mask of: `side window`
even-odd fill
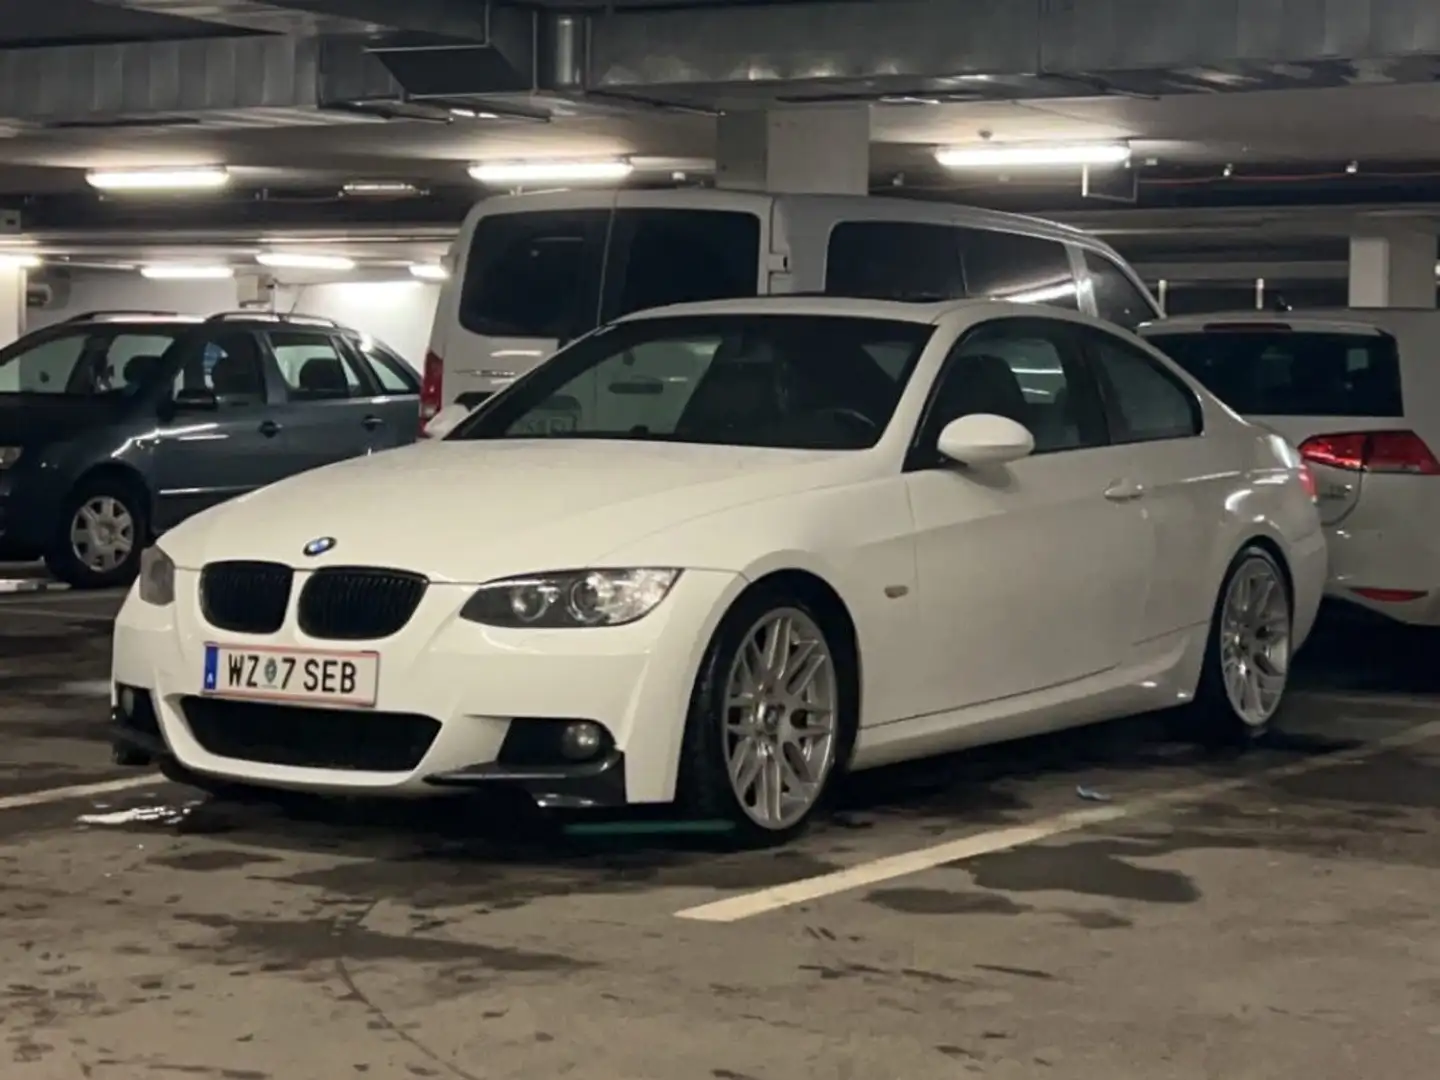
[[[174,392],[178,395],[185,392],[212,392],[223,407],[241,407],[261,405],[267,401],[263,360],[258,339],[250,331],[229,331],[195,342],[175,379]]]
[[[174,334],[133,333],[119,332],[111,339],[106,355],[102,383],[106,388],[134,392],[147,385],[163,374],[164,362],[163,357],[174,341]]]
[[[828,295],[877,299],[897,299],[927,297],[949,298],[966,296],[956,228],[912,222],[857,221],[837,223],[830,234],[826,256],[825,291]]]
[[[491,215],[480,219],[472,237],[461,289],[459,321],[469,332],[491,336],[565,339],[594,328],[599,309],[600,261],[610,217],[609,210],[527,212]]]
[[[971,297],[1040,304],[1072,310],[1079,310],[1078,293],[1067,249],[1060,241],[983,229],[958,229],[967,293]]]
[[[361,357],[384,394],[391,395],[419,394],[419,384],[402,359],[372,338],[362,337],[350,342],[354,352]]]
[[[1203,416],[1198,399],[1183,383],[1149,355],[1112,335],[1087,329],[1086,338],[1092,364],[1106,402],[1114,443],[1129,443],[1199,436],[1203,427]]]
[[[1108,440],[1101,403],[1073,347],[1068,324],[1030,319],[1002,319],[983,324],[966,335],[949,353],[935,390],[926,425],[926,437],[933,441],[947,422],[967,415],[983,413],[999,415],[1019,422],[1034,435],[1036,454],[1104,445]]]
[[[87,334],[73,333],[45,341],[10,357],[0,364],[0,392],[65,394],[86,346]]]
[[[754,296],[758,293],[760,266],[760,219],[752,213],[693,210],[640,209],[618,211],[611,248],[614,264],[607,270],[605,321],[639,310],[684,302]]]
[[[1156,313],[1152,305],[1126,274],[1107,257],[1088,249],[1083,251],[1089,282],[1098,316],[1130,330],[1142,323],[1156,318]]]
[[[327,334],[310,331],[270,331],[269,341],[283,379],[290,390],[291,401],[309,401],[339,399],[365,396],[368,392],[352,361],[338,350],[335,341]]]

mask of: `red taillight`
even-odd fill
[[[444,363],[442,358],[431,350],[425,355],[420,397],[420,417],[422,424],[430,420],[441,410],[443,402],[443,373]]]
[[[1440,463],[1423,440],[1412,431],[1381,431],[1377,432],[1354,432],[1315,436],[1304,441],[1299,448],[1302,458],[1309,463],[1353,471],[1440,475]]]

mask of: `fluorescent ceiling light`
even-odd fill
[[[403,181],[358,181],[344,184],[342,193],[349,196],[389,196],[414,195],[419,193],[419,189],[416,185]]]
[[[26,254],[0,253],[0,269],[11,270],[32,269],[40,266],[42,261],[39,257]]]
[[[423,281],[446,281],[449,277],[448,271],[443,265],[431,263],[432,264],[411,264],[408,270],[412,276]]]
[[[103,191],[168,191],[213,190],[223,187],[231,180],[228,171],[221,167],[203,167],[131,170],[104,170],[87,172],[86,179],[91,186]]]
[[[232,278],[234,274],[233,268],[223,265],[171,264],[156,264],[142,267],[140,272],[145,278],[153,280],[211,280]]]
[[[602,160],[484,162],[471,165],[469,175],[479,182],[493,184],[547,182],[569,182],[619,180],[629,175],[634,169],[629,161],[617,159]]]
[[[486,119],[488,120],[499,119],[499,115],[495,113],[486,111],[480,111],[458,107],[449,109],[449,114],[457,118],[466,119]]]
[[[1005,294],[996,294],[993,299],[1025,304],[1042,304],[1068,298],[1077,294],[1077,286],[1073,283],[1061,283],[1055,285]]]
[[[984,145],[942,148],[935,151],[936,160],[944,167],[953,168],[1076,166],[1087,165],[1121,164],[1130,160],[1131,152],[1128,144],[1118,143],[1038,144]]]
[[[256,261],[265,267],[280,268],[329,270],[350,270],[355,268],[355,261],[349,257],[296,252],[269,252],[256,255]]]

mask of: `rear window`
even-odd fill
[[[1321,416],[1398,417],[1404,415],[1397,345],[1392,336],[1274,330],[1218,330],[1207,332],[1157,334],[1146,337],[1238,413],[1263,416]]]
[[[460,322],[470,332],[497,337],[526,337],[565,340],[590,331],[602,317],[606,321],[634,311],[676,303],[753,296],[758,293],[761,234],[760,219],[752,213],[687,209],[648,208],[618,210],[612,224],[610,210],[538,211],[494,215],[480,219],[473,236],[462,287]]]

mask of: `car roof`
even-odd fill
[[[46,328],[82,327],[122,325],[129,327],[193,327],[219,324],[252,327],[257,325],[331,330],[352,334],[357,332],[323,316],[297,315],[259,311],[223,311],[207,316],[173,312],[134,310],[101,310],[84,312],[71,316]]]
[[[774,294],[763,296],[685,303],[649,309],[629,314],[616,321],[624,322],[663,317],[763,314],[771,315],[823,316],[878,319],[925,324],[934,323],[952,313],[970,311],[981,317],[990,314],[1015,314],[1018,308],[1031,308],[1036,314],[1071,315],[1076,313],[1035,305],[1018,305],[1012,301],[969,299],[922,301],[887,300],[805,294]]]
[[[1357,335],[1382,335],[1386,330],[1374,323],[1363,321],[1363,313],[1346,310],[1337,312],[1271,312],[1249,309],[1238,311],[1169,317],[1142,324],[1136,332],[1142,336],[1178,333],[1197,333],[1241,327],[1270,328],[1287,332],[1333,333]]]

